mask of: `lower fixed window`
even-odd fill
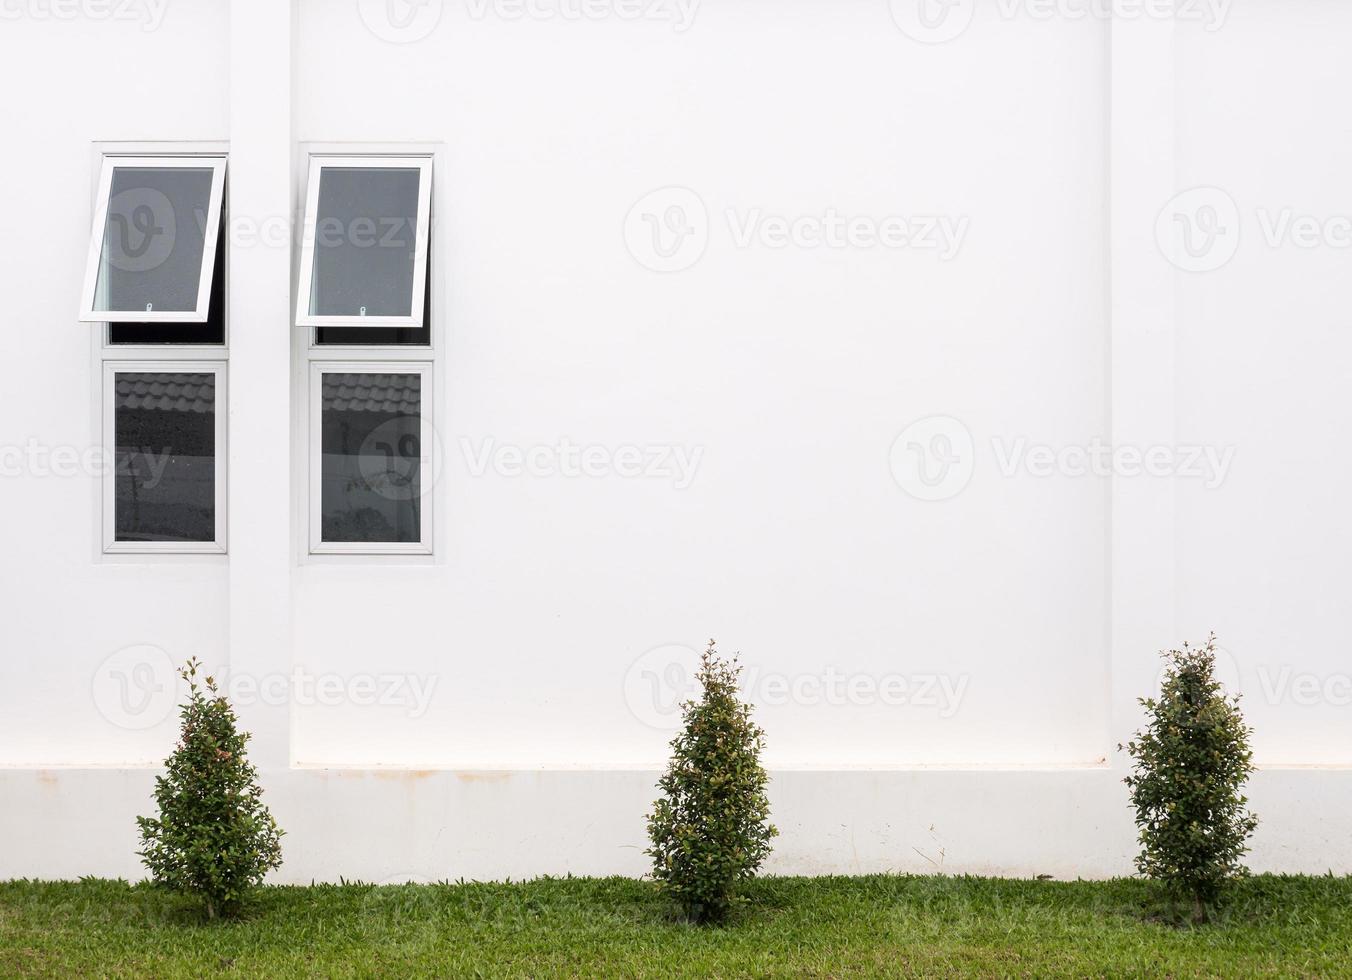
[[[432,365],[418,362],[312,362],[310,377],[309,468],[310,552],[318,554],[431,554],[431,513],[434,437],[430,419]]]
[[[103,493],[103,541],[105,553],[143,554],[224,553],[226,549],[225,365],[203,361],[105,362],[103,378],[104,447],[108,450]]]

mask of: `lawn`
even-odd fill
[[[471,883],[374,887],[360,884],[264,888],[239,922],[207,923],[183,900],[150,887],[110,881],[0,883],[0,976],[13,976],[591,976],[752,976],[999,975],[1307,976],[1352,974],[1352,878],[1259,876],[1238,885],[1228,906],[1208,926],[1189,928],[1142,881],[1066,882],[940,877],[869,876],[844,878],[766,878],[747,888],[747,903],[730,926],[701,929],[678,920],[650,883],[624,879],[545,879],[513,884]]]

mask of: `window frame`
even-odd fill
[[[205,323],[209,318],[209,307],[224,200],[225,181],[228,158],[225,153],[177,154],[130,154],[104,153],[96,192],[94,218],[91,230],[81,294],[79,321],[102,324],[166,322]],[[120,311],[95,309],[99,269],[106,232],[112,178],[116,168],[139,168],[154,169],[209,169],[213,170],[195,310],[189,311]]]
[[[342,327],[392,327],[419,328],[423,323],[429,268],[433,179],[433,157],[430,153],[350,155],[312,153],[309,158],[298,272],[295,314],[295,326],[299,328]],[[415,235],[414,271],[410,312],[408,316],[387,315],[365,316],[310,314],[309,305],[313,282],[315,255],[315,233],[319,218],[317,211],[321,174],[325,167],[357,169],[417,169],[420,174]]]
[[[228,551],[228,390],[227,363],[223,360],[185,359],[130,360],[121,359],[103,361],[100,396],[104,469],[102,476],[101,538],[103,555],[225,555]],[[118,373],[209,373],[214,375],[214,537],[212,541],[117,541],[116,536],[116,377]]]
[[[308,554],[313,555],[381,556],[429,556],[433,554],[436,475],[441,461],[433,423],[435,371],[432,360],[383,359],[378,353],[375,357],[357,360],[317,359],[309,362],[307,378],[309,394],[307,412],[308,429],[307,464]],[[322,442],[323,387],[322,375],[327,373],[340,374],[418,374],[420,378],[419,432],[425,465],[423,471],[431,482],[423,482],[420,493],[419,538],[418,542],[324,542],[322,535],[323,515],[322,502],[323,447]]]

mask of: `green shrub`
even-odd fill
[[[181,740],[166,762],[166,774],[157,777],[154,797],[159,809],[159,818],[137,817],[143,848],[139,853],[157,883],[200,898],[210,919],[236,912],[248,889],[260,883],[267,871],[281,866],[280,831],[262,799],[255,768],[247,760],[244,749],[251,735],[237,731],[235,713],[210,676],[205,678],[205,692],[196,682],[200,662],[193,658],[180,673],[189,686],[189,699],[181,708]]]
[[[653,877],[695,922],[722,921],[731,909],[737,883],[753,877],[768,854],[776,829],[768,824],[769,806],[765,791],[769,779],[759,760],[764,743],[764,731],[750,720],[752,708],[740,699],[737,684],[742,667],[719,658],[712,640],[703,656],[697,677],[702,689],[701,698],[683,703],[683,729],[671,743],[672,758],[658,785],[662,792],[647,820],[651,847],[645,853],[653,858]]]
[[[1204,647],[1164,652],[1167,665],[1159,698],[1139,699],[1148,714],[1148,722],[1127,746],[1134,761],[1134,771],[1124,780],[1130,788],[1142,850],[1135,864],[1141,873],[1164,882],[1176,893],[1193,900],[1193,921],[1206,921],[1206,905],[1216,901],[1226,883],[1247,873],[1241,862],[1257,820],[1247,809],[1242,787],[1253,771],[1249,741],[1252,730],[1245,725],[1238,706],[1239,696],[1226,697],[1214,675],[1215,637],[1212,633]]]

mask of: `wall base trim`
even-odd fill
[[[655,794],[656,770],[292,770],[262,773],[267,801],[284,830],[285,866],[270,880],[294,884],[355,879],[371,882],[518,879],[550,874],[641,876],[647,869],[644,815]],[[765,871],[772,874],[963,873],[1020,877],[1101,878],[1133,874],[1135,834],[1120,771],[1102,770],[993,770],[783,771],[772,773],[771,810],[781,833]],[[0,769],[0,834],[21,845],[0,850],[0,878],[72,879],[85,875],[141,879],[135,816],[152,813],[153,769]],[[1248,862],[1255,872],[1352,874],[1352,770],[1282,769],[1257,773],[1248,794],[1260,821]]]

